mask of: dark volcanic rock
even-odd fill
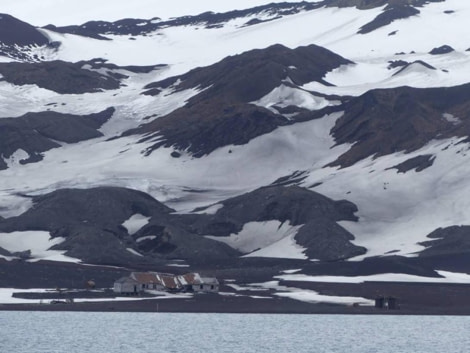
[[[229,20],[240,19],[262,15],[263,20],[253,18],[242,26],[252,26],[269,21],[273,21],[286,16],[317,9],[321,7],[355,7],[362,10],[380,7],[387,5],[383,13],[371,22],[365,25],[360,29],[359,33],[367,33],[377,28],[387,25],[395,20],[409,17],[420,13],[415,7],[421,7],[431,2],[440,2],[445,0],[322,0],[324,1],[310,2],[305,1],[292,3],[288,2],[273,3],[242,10],[236,10],[223,13],[206,12],[195,16],[184,16],[164,21],[159,18],[145,19],[124,19],[114,22],[92,21],[79,25],[60,27],[52,25],[45,26],[46,29],[61,33],[70,33],[102,40],[110,40],[107,35],[145,36],[150,33],[169,27],[190,26],[202,26],[206,28],[222,28]]]
[[[213,100],[205,104],[182,108],[163,118],[158,119],[151,123],[129,133],[143,133],[157,130],[157,134],[147,137],[142,142],[155,137],[158,141],[146,150],[146,154],[150,154],[153,150],[163,146],[168,147],[172,146],[178,149],[191,151],[194,157],[201,157],[212,152],[219,147],[233,144],[238,145],[246,144],[255,137],[271,132],[279,126],[286,125],[287,121],[284,117],[277,115],[266,109],[252,105],[236,105],[228,106],[218,105],[217,101]],[[159,136],[164,136],[161,141]]]
[[[388,69],[391,69],[399,67],[403,67],[409,64],[407,61],[401,60],[392,60],[394,61],[389,61]]]
[[[181,215],[181,221],[189,225],[189,230],[202,235],[208,234],[216,236],[228,236],[241,230],[244,224],[251,222],[260,222],[272,220],[277,220],[281,222],[289,222],[293,225],[305,224],[316,219],[326,218],[334,222],[344,220],[356,221],[358,217],[354,215],[358,208],[352,203],[347,201],[334,201],[322,195],[304,188],[296,186],[285,187],[281,186],[267,186],[246,194],[223,201],[223,208],[219,209],[214,215]]]
[[[239,232],[246,223],[277,220],[282,223],[288,222],[292,225],[303,225],[295,237],[298,244],[307,248],[306,254],[311,258],[332,261],[356,256],[367,252],[364,248],[353,245],[350,241],[355,237],[335,222],[342,220],[354,221],[358,219],[354,214],[357,210],[355,205],[345,200],[334,201],[315,192],[296,186],[285,187],[279,186],[270,186],[224,201],[223,208],[219,209],[215,215],[181,215],[181,222],[186,224],[188,231],[204,235],[211,235],[223,237]]]
[[[40,87],[54,91],[63,94],[78,94],[90,92],[95,92],[110,89],[116,89],[120,87],[120,82],[115,78],[82,68],[84,63],[70,63],[62,61],[49,61],[51,62],[29,63],[20,63],[16,62],[6,63],[0,63],[0,73],[6,81],[16,85],[35,84]]]
[[[0,248],[0,255],[3,256],[11,256],[11,253],[5,249],[1,247]]]
[[[428,247],[419,253],[420,258],[421,257],[440,256],[445,255],[466,254],[467,260],[470,253],[470,226],[465,225],[463,226],[453,226],[445,228],[441,228],[437,229],[428,235],[427,237],[434,240],[422,242],[419,244]]]
[[[42,159],[41,153],[60,146],[56,141],[72,143],[103,136],[98,130],[106,121],[110,119],[114,112],[114,108],[109,108],[101,112],[84,116],[65,114],[49,111],[34,113],[28,113],[20,117],[14,118],[4,118],[0,119],[0,154],[4,158],[8,158],[19,149],[23,150],[30,156],[28,159],[20,161],[20,163],[36,162]],[[8,167],[2,158],[0,161],[0,170]]]
[[[39,31],[34,27],[9,15],[5,14],[0,14],[0,43],[6,45],[29,46],[40,46],[47,45],[49,42],[48,38],[46,37]]]
[[[421,12],[415,7],[421,7],[432,2],[442,2],[446,0],[324,0],[321,4],[328,7],[355,7],[359,9],[364,10],[385,6],[384,11],[377,16],[374,20],[366,24],[359,29],[358,34],[364,34],[369,33],[377,29],[387,25],[398,19],[402,19],[417,15]]]
[[[193,88],[206,89],[189,102],[193,102],[205,98],[216,96],[223,96],[225,100],[246,103],[259,99],[267,94],[280,85],[284,80],[289,79],[296,85],[302,85],[314,81],[329,84],[322,79],[326,73],[342,65],[352,64],[352,62],[324,48],[314,45],[290,49],[279,44],[263,49],[254,49],[238,55],[228,57],[211,66],[194,69],[183,75],[169,78],[165,80],[147,85],[146,89],[161,88],[175,86],[175,90],[183,90]]]
[[[304,225],[298,232],[295,237],[296,243],[307,249],[305,253],[309,258],[324,261],[336,261],[362,255],[366,253],[366,249],[362,247],[354,245],[350,241],[355,239],[353,235],[336,223],[324,218],[318,218]]]
[[[221,13],[206,12],[195,16],[184,16],[164,21],[158,18],[146,19],[123,19],[115,22],[95,21],[91,21],[78,26],[57,27],[53,25],[46,26],[44,28],[61,33],[71,33],[75,34],[103,40],[110,40],[105,35],[133,35],[131,36],[145,35],[163,28],[185,26],[203,26],[207,28],[220,28],[228,21],[239,18],[244,18],[262,13],[263,17],[270,16],[270,20],[275,20],[284,16],[298,13],[302,11],[309,11],[323,6],[318,3],[310,3],[304,1],[300,3],[291,3],[287,2],[279,3],[273,3],[242,10],[237,10]],[[261,21],[253,21],[248,25],[254,25],[259,23],[266,22],[266,20]]]
[[[335,127],[331,131],[338,144],[347,143],[355,144],[348,151],[337,159],[332,165],[349,166],[364,158],[371,156],[381,156],[401,151],[410,152],[420,148],[433,139],[440,139],[457,136],[470,136],[470,103],[467,98],[470,93],[470,85],[465,85],[446,88],[437,88],[421,89],[406,87],[372,90],[359,97],[352,99],[343,106],[345,113],[336,123]],[[459,125],[445,118],[446,113],[459,118]]]
[[[358,33],[363,34],[369,33],[381,27],[383,27],[391,23],[396,20],[401,19],[407,18],[419,14],[420,12],[419,10],[411,6],[403,5],[405,6],[387,6],[387,8],[372,21],[361,27]]]
[[[436,70],[436,68],[429,64],[423,61],[419,60],[409,63],[402,61],[398,61],[400,62],[404,62],[405,64],[400,70],[393,74],[393,76],[397,75],[402,73],[409,68],[417,67],[421,67],[420,66],[430,70]]]
[[[434,55],[440,55],[450,53],[454,51],[454,49],[450,46],[446,45],[442,45],[444,46],[433,48],[429,53],[429,54]]]
[[[258,189],[250,193],[224,201],[223,203],[224,207],[215,214],[222,218],[233,218],[246,223],[252,221],[257,221],[278,220],[282,222],[288,221],[293,225],[297,225],[304,224],[315,219],[327,218],[334,221],[345,220],[356,221],[357,217],[353,213],[357,211],[357,207],[353,203],[346,201],[334,201],[318,193],[297,186],[285,187],[273,186]]]
[[[164,226],[162,220],[153,220],[133,236],[137,239],[143,237],[153,237],[142,241],[137,241],[136,247],[138,251],[145,254],[154,255],[171,259],[184,259],[193,263],[212,263],[215,261],[225,260],[239,256],[240,253],[223,243],[202,237],[199,235],[188,232],[178,223],[177,219],[172,219],[172,223]]]
[[[270,185],[275,186],[286,186],[299,185],[304,179],[308,177],[308,172],[302,171],[295,171],[295,172],[287,176],[279,178]]]
[[[442,2],[446,0],[324,0],[321,4],[331,7],[356,7],[359,9],[370,9],[387,5],[387,8],[393,6],[408,6],[421,7],[429,3],[438,2]]]
[[[203,91],[190,99],[187,105],[164,117],[159,118],[138,128],[125,132],[125,135],[134,134],[146,134],[144,141],[155,139],[159,141],[148,149],[147,153],[162,146],[173,146],[181,150],[187,150],[197,157],[210,153],[219,147],[233,144],[238,145],[246,143],[255,137],[271,132],[277,127],[296,122],[268,110],[248,103],[261,98],[288,80],[295,85],[302,85],[308,82],[316,81],[329,84],[322,79],[328,71],[351,62],[323,48],[313,45],[298,48],[293,50],[280,45],[275,45],[264,49],[258,49],[227,58],[212,66],[195,69],[181,76],[173,77],[148,85],[146,94],[158,94],[165,88],[172,87],[177,91],[186,89],[197,88]]]
[[[20,216],[6,219],[0,226],[3,231],[36,229],[41,230],[56,231],[53,236],[66,236],[60,233],[60,228],[78,224],[88,225],[92,224],[115,232],[128,233],[120,225],[134,214],[138,213],[148,217],[154,214],[168,214],[173,211],[143,192],[115,187],[99,187],[90,189],[61,189],[48,194],[33,197],[34,206]]]
[[[34,51],[35,48],[48,48],[53,49],[53,44],[49,43],[49,39],[34,27],[11,16],[6,14],[0,14],[0,55],[22,61],[32,62],[40,60],[40,59]]]
[[[89,67],[90,70],[99,70],[106,71],[108,76],[118,75],[119,74],[113,71],[120,71],[124,70],[133,73],[149,73],[155,70],[164,68],[168,65],[162,64],[142,66],[131,65],[125,66],[120,66],[110,63],[108,63],[106,59],[93,59],[88,61],[81,61],[76,64],[82,67]]]
[[[414,169],[417,173],[432,166],[435,159],[435,155],[421,155],[407,160],[389,169],[397,169],[397,173],[405,173]]]
[[[172,210],[143,192],[115,187],[99,187],[91,189],[61,189],[45,195],[33,197],[33,207],[18,217],[9,218],[0,223],[0,232],[35,230],[49,231],[52,237],[64,237],[65,241],[53,248],[59,250],[67,250],[67,255],[81,259],[88,263],[122,265],[155,263],[167,258],[183,258],[189,261],[213,261],[221,258],[226,259],[240,254],[224,244],[189,233],[173,221],[179,219],[171,214]],[[150,223],[134,234],[128,234],[127,230],[122,224],[136,213],[151,218]],[[138,237],[153,236],[150,241],[137,241]],[[133,249],[142,253],[141,257],[127,250]]]

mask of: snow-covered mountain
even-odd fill
[[[0,16],[0,257],[7,261],[42,259],[113,265],[164,265],[179,259],[190,265],[263,266],[274,258],[287,269],[295,264],[304,274],[369,275],[391,272],[442,277],[442,271],[469,272],[470,232],[469,183],[470,87],[470,57],[466,21],[470,14],[470,5],[460,0],[328,0],[307,2],[260,3],[255,7],[161,19],[156,11],[144,19],[125,18],[107,22],[98,17],[83,24],[34,26],[5,13]]]

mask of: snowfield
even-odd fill
[[[137,18],[148,19],[152,17],[159,17],[163,19],[197,14],[209,11],[222,12],[238,9],[243,9],[270,3],[282,2],[282,0],[237,0],[236,4],[229,1],[203,0],[196,1],[186,0],[175,0],[170,3],[156,0],[139,0],[138,6],[127,2],[119,2],[112,0],[100,0],[99,2],[88,0],[77,2],[50,0],[45,0],[39,5],[35,0],[22,0],[21,4],[14,0],[5,0],[2,4],[2,12],[11,14],[37,26],[43,26],[51,23],[57,25],[68,25],[81,24],[93,20],[114,21],[126,18]],[[293,2],[301,2],[294,0]]]

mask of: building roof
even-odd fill
[[[198,285],[207,284],[214,285],[219,284],[218,280],[216,278],[210,277],[201,277],[199,273],[188,273],[181,276],[178,276],[178,279],[182,286],[183,285]]]
[[[167,274],[155,272],[132,272],[130,277],[136,281],[141,284],[156,284],[161,285],[169,289],[175,289],[179,287],[176,278],[171,274]]]
[[[188,273],[177,277],[182,286],[193,285],[202,284],[200,275],[197,273]]]
[[[202,283],[205,284],[214,285],[218,285],[219,283],[217,279],[218,278],[212,277],[201,277]]]
[[[177,289],[185,286],[209,284],[210,285],[218,285],[219,283],[217,279],[213,277],[202,277],[197,273],[188,273],[183,275],[177,276],[170,274],[155,272],[132,272],[129,277],[123,277],[117,280],[115,283],[120,283],[131,282],[139,284],[151,285],[153,284],[160,285],[168,289]]]
[[[161,275],[161,277],[160,277],[163,284],[166,288],[173,289],[180,287],[180,286],[175,276],[171,275]]]
[[[122,277],[120,278],[114,282],[117,283],[124,283],[129,282],[136,283],[138,282],[133,279],[129,277]]]

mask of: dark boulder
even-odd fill
[[[429,54],[434,55],[438,55],[447,54],[453,52],[454,50],[451,46],[447,45],[442,45],[444,46],[437,47],[432,49],[429,53]]]

